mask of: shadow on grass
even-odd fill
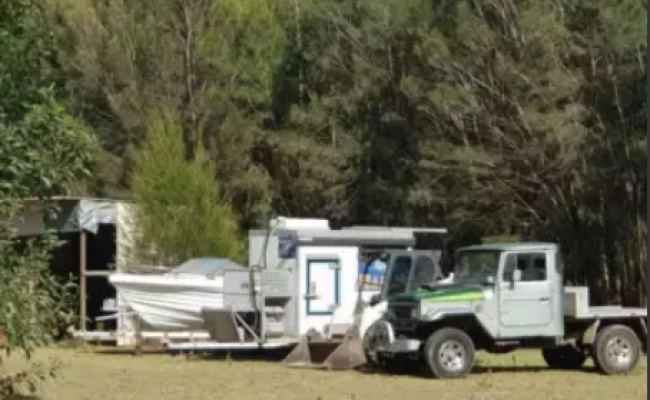
[[[102,347],[84,346],[81,350],[95,354],[117,356],[131,356],[166,355],[172,357],[184,357],[188,360],[241,362],[262,362],[279,364],[290,352],[292,348],[284,349],[224,350],[214,350],[204,351],[194,350],[172,351],[162,348],[144,348],[137,354],[133,348],[111,347]],[[373,375],[400,376],[420,377],[428,379],[426,369],[422,364],[415,361],[408,361],[398,363],[390,368],[380,368],[364,366],[355,369],[358,373]],[[541,365],[493,365],[477,364],[472,368],[471,375],[509,374],[530,373],[557,371]],[[578,373],[595,374],[599,372],[592,366],[586,366],[581,369],[563,371]],[[324,368],[305,368],[329,372],[337,372]]]
[[[94,354],[112,356],[129,356],[133,357],[157,355],[166,355],[172,357],[184,357],[189,360],[242,361],[240,362],[252,361],[261,362],[278,363],[284,359],[291,349],[274,350],[261,350],[257,349],[253,350],[207,350],[203,351],[199,350],[177,350],[173,351],[163,348],[145,348],[138,351],[132,348],[108,347],[103,347],[99,348],[93,347],[87,347],[81,350]]]
[[[475,366],[472,370],[471,374],[488,374],[511,373],[531,373],[557,371],[544,366]],[[576,370],[564,370],[564,372],[596,373],[598,372],[595,367],[586,367]]]
[[[180,356],[185,356],[189,358],[205,360],[235,361],[246,362],[254,361],[259,362],[279,363],[286,357],[290,350],[274,350],[257,350],[217,351],[201,352],[178,352],[168,353],[168,354]]]
[[[431,378],[426,369],[421,363],[416,365],[400,365],[386,369],[382,369],[366,367],[359,368],[358,371],[365,374],[392,376],[407,376],[415,378],[420,378],[429,379]],[[489,375],[510,374],[541,373],[553,371],[557,371],[544,366],[501,366],[475,365],[469,375]],[[593,374],[598,373],[596,367],[585,367],[578,370],[567,370],[563,372],[569,372]]]

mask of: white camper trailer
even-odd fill
[[[169,343],[169,350],[216,350],[221,349],[291,347],[308,334],[324,337],[332,336],[330,328],[335,316],[342,317],[351,326],[360,301],[367,300],[377,291],[364,292],[359,268],[369,253],[383,251],[402,251],[409,256],[428,257],[435,279],[441,278],[438,263],[439,253],[432,251],[408,251],[417,244],[414,232],[424,230],[371,227],[356,227],[333,230],[325,220],[279,220],[269,230],[249,231],[249,254],[250,270],[223,271],[223,307],[206,307],[203,311],[205,326],[212,340],[192,343]],[[445,234],[444,228],[430,231]]]

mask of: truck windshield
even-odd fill
[[[390,297],[397,294],[405,293],[407,289],[412,267],[412,258],[409,256],[398,256],[393,262],[388,279],[388,286],[386,296]]]
[[[455,270],[455,280],[472,281],[481,281],[490,276],[495,276],[498,270],[501,251],[487,250],[467,250],[459,252],[458,261]]]

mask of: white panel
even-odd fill
[[[115,258],[117,271],[126,271],[137,263],[135,244],[136,242],[134,234],[135,220],[135,209],[134,205],[125,203],[118,203],[117,208],[115,230],[116,228],[116,254]],[[117,328],[117,346],[124,346],[132,345],[136,342],[133,336],[136,330],[136,322],[131,309],[122,297],[120,289],[116,287],[116,300],[118,309]]]
[[[125,271],[134,269],[141,263],[138,259],[138,252],[136,248],[137,242],[137,209],[135,205],[126,203],[118,203],[117,207],[116,230],[116,267],[117,271]]]

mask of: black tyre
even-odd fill
[[[552,369],[571,370],[579,369],[583,367],[587,359],[587,356],[584,352],[572,345],[566,345],[550,348],[546,348],[542,350],[542,355],[547,365]]]
[[[371,369],[382,369],[384,364],[385,357],[381,357],[377,352],[377,347],[382,344],[392,341],[393,338],[391,329],[385,321],[379,320],[370,325],[366,331],[362,339],[362,347],[367,359],[367,367]]]
[[[636,333],[630,328],[624,325],[610,325],[599,331],[592,346],[592,357],[597,368],[604,374],[608,375],[629,373],[636,367],[640,360],[642,349],[642,345]]]
[[[424,359],[429,371],[434,377],[447,379],[460,378],[467,376],[470,372],[473,366],[475,358],[475,347],[473,341],[466,333],[459,329],[455,328],[443,328],[436,331],[429,337],[424,346]]]

